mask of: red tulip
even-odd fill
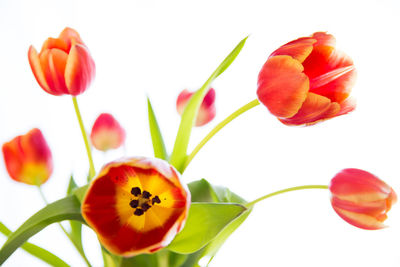
[[[128,159],[112,162],[103,167],[96,179],[92,182],[82,203],[82,214],[86,221],[94,230],[103,246],[115,255],[132,256],[143,253],[152,253],[166,246],[181,229],[186,219],[190,202],[190,193],[180,181],[180,175],[173,167],[163,160],[136,157]]]
[[[215,91],[212,87],[210,89],[204,98],[198,112],[195,124],[195,126],[202,126],[206,124],[212,120],[215,116],[216,115],[215,100]],[[181,116],[183,112],[189,101],[191,97],[194,93],[189,91],[185,89],[179,95],[177,99],[176,106],[178,112]]]
[[[27,134],[16,137],[10,141],[3,144],[2,149],[6,167],[7,170],[12,179],[16,180],[16,181],[32,185],[40,185],[47,181],[51,174],[53,169],[52,157],[51,152],[40,130],[35,128],[28,132]]]
[[[106,113],[102,113],[96,120],[93,125],[90,137],[92,143],[95,148],[102,151],[106,151],[110,149],[115,149],[119,147],[124,143],[125,139],[125,131],[114,117],[110,114]]]
[[[374,175],[368,172],[358,169],[344,169],[335,176],[331,181],[329,188],[331,195],[331,204],[338,215],[347,222],[355,226],[363,229],[374,230],[385,227],[383,223],[387,217],[387,213],[391,207],[397,200],[397,196],[393,189]]]
[[[33,46],[30,46],[28,54],[29,62],[34,75],[40,86],[48,93],[55,95],[60,95],[67,94],[75,96],[81,94],[87,89],[94,77],[95,73],[95,65],[88,49],[82,41],[78,33],[74,30],[70,28],[65,28],[61,33],[58,38],[49,38],[45,41],[39,54]]]
[[[348,113],[355,109],[355,103],[348,98],[355,81],[356,73],[352,60],[345,54],[335,49],[335,38],[331,35],[322,32],[318,32],[309,37],[303,37],[285,44],[272,53],[260,71],[258,79],[258,88],[257,92],[258,98],[269,110],[274,115],[283,123],[289,125],[311,125],[321,121]]]

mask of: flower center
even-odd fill
[[[150,209],[153,205],[161,203],[160,197],[156,196],[152,197],[151,193],[145,190],[144,189],[143,193],[139,187],[134,187],[131,189],[131,193],[133,196],[133,200],[132,198],[129,204],[134,210],[134,215],[139,216],[143,215],[146,211]]]

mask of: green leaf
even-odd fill
[[[89,187],[88,183],[87,185],[80,187],[74,190],[73,193],[75,196],[79,201],[80,202],[82,202],[84,197],[85,197],[87,191]]]
[[[84,220],[81,215],[80,206],[79,202],[75,196],[69,196],[67,197],[52,203],[48,205],[44,208],[39,211],[31,217],[21,226],[14,232],[10,235],[8,239],[3,246],[0,251],[0,265],[3,264],[14,251],[23,244],[32,236],[39,232],[47,226],[53,223],[58,222],[65,220],[76,220],[84,222]]]
[[[202,248],[215,238],[228,224],[242,214],[246,209],[245,207],[239,204],[211,203],[192,203],[189,212],[188,218],[184,229],[179,233],[168,247],[168,249],[176,253],[187,254],[195,252]]]
[[[70,266],[61,259],[52,253],[38,246],[27,242],[21,246],[21,248],[30,254],[40,259],[48,264],[52,266],[68,267]],[[7,236],[11,235],[12,231],[7,228],[4,224],[0,222],[0,232]]]
[[[82,239],[82,234],[81,236],[82,230],[82,223],[75,221],[71,220],[70,223],[71,231],[69,235],[69,237],[73,240],[71,240],[77,248],[78,250],[83,252]],[[78,187],[72,175],[71,175],[67,191],[67,196],[73,195],[75,191]]]
[[[149,124],[152,141],[154,153],[155,158],[160,158],[166,160],[168,159],[168,155],[165,146],[163,139],[157,120],[153,109],[149,98],[147,98],[148,108],[148,114]]]
[[[78,187],[73,177],[73,175],[71,175],[70,180],[68,186],[66,195],[68,196],[72,195],[74,190],[78,188]]]
[[[189,182],[188,187],[191,193],[191,201],[194,202],[221,202],[218,197],[210,183],[206,180],[205,179],[201,179],[190,183]]]
[[[158,266],[158,262],[156,254],[142,254],[134,257],[128,258],[122,258],[120,265],[120,267],[153,267]]]
[[[244,45],[247,39],[247,37],[240,42],[224,60],[217,68],[199,90],[196,91],[190,99],[182,115],[181,121],[178,132],[176,138],[173,151],[171,155],[170,162],[178,171],[182,173],[187,155],[187,148],[188,146],[192,128],[200,106],[211,85],[212,81],[225,71],[231,64],[240,52]]]
[[[181,267],[186,260],[187,260],[188,256],[189,255],[184,254],[180,254],[170,251],[169,254],[169,259],[168,267]]]

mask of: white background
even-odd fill
[[[400,192],[400,133],[397,127],[400,123],[399,48],[399,2],[395,0],[331,1],[309,0],[253,1],[215,0],[193,1],[150,0],[132,1],[14,1],[0,0],[0,144],[35,127],[42,130],[53,152],[54,174],[42,188],[50,201],[63,197],[71,172],[80,185],[84,185],[88,163],[70,96],[56,97],[45,93],[36,82],[28,64],[27,53],[30,44],[39,50],[45,38],[57,36],[66,25],[75,28],[89,48],[96,63],[97,74],[91,88],[78,98],[88,131],[100,112],[111,112],[127,131],[126,151],[120,149],[105,155],[94,150],[94,157],[97,170],[106,162],[126,154],[152,156],[146,113],[146,94],[152,101],[170,153],[180,120],[175,109],[175,100],[181,89],[198,89],[221,61],[243,37],[250,36],[240,55],[230,68],[212,84],[217,93],[217,116],[211,124],[194,130],[190,145],[190,151],[213,126],[239,107],[255,98],[258,72],[270,53],[281,45],[296,38],[309,35],[316,31],[327,31],[337,37],[337,46],[353,58],[358,70],[358,79],[352,94],[357,98],[358,106],[354,113],[310,127],[293,128],[282,125],[262,106],[256,107],[227,126],[203,148],[183,175],[185,182],[207,177],[214,184],[227,186],[248,200],[282,188],[307,184],[326,184],[341,169],[349,167],[361,168],[374,173]],[[331,209],[327,190],[310,190],[290,193],[272,198],[258,205],[249,218],[229,240],[212,262],[212,266],[400,266],[400,206],[394,206],[387,221],[390,227],[379,231],[360,230],[345,223]],[[36,188],[11,181],[1,161],[0,166],[0,220],[14,230],[43,205]],[[84,266],[81,259],[57,226],[53,224],[30,240],[52,251],[73,266]],[[101,255],[93,233],[85,228],[85,250],[94,266],[101,266]],[[3,266],[45,266],[42,262],[19,250]],[[0,244],[6,240],[1,235]]]

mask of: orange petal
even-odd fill
[[[299,61],[289,56],[273,56],[275,57],[270,57],[264,65],[258,77],[258,87],[257,92],[258,98],[269,110],[275,116],[283,118],[289,118],[293,116],[298,112],[306,98],[309,88],[309,79],[303,72],[303,67]]]
[[[367,230],[376,230],[381,229],[386,227],[381,221],[376,218],[375,217],[360,213],[352,212],[337,208],[334,208],[335,212],[344,220],[350,224],[359,228]]]
[[[68,90],[70,94],[75,96],[84,92],[90,84],[95,74],[95,65],[93,59],[92,59],[88,50],[85,46],[77,44],[72,46],[67,60],[65,71],[65,79]]]
[[[51,94],[54,94],[51,90],[46,80],[44,72],[42,68],[40,60],[36,50],[33,46],[30,46],[28,53],[28,57],[31,68],[34,75],[37,81],[42,88],[42,89]]]
[[[68,56],[64,51],[57,49],[52,49],[50,50],[49,61],[49,67],[52,78],[53,84],[54,84],[54,88],[57,88],[57,91],[61,91],[63,93],[67,94],[68,90],[65,83],[64,74],[67,60]]]
[[[316,122],[322,119],[331,117],[334,112],[338,112],[340,108],[337,103],[332,103],[328,98],[312,93],[308,93],[308,95],[302,106],[296,115],[292,116],[294,117],[280,119],[284,124],[291,125],[296,125],[311,124]]]
[[[47,49],[51,49],[56,48],[61,50],[67,53],[69,52],[68,46],[63,40],[59,39],[51,38],[49,38],[43,43],[41,51],[43,51]]]
[[[302,62],[309,56],[312,51],[313,47],[313,45],[316,41],[315,39],[308,37],[304,37],[290,42],[280,47],[272,53],[270,57],[278,55],[287,55],[292,57],[300,62]]]
[[[60,33],[60,34],[58,38],[64,42],[67,45],[68,51],[71,49],[72,45],[77,44],[84,44],[79,35],[78,32],[71,28],[67,27]]]
[[[335,47],[336,43],[336,40],[334,36],[325,32],[316,32],[312,35],[312,39],[313,38],[317,40],[317,42],[315,45],[315,46],[319,45],[323,45],[328,46]]]

